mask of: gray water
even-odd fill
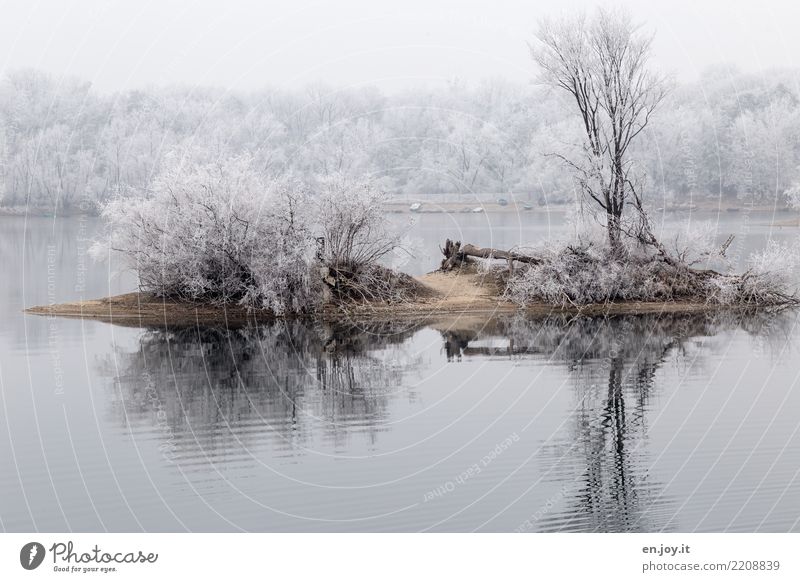
[[[603,318],[463,316],[424,323],[311,325],[286,321],[242,329],[140,329],[95,322],[22,315],[25,306],[119,293],[136,287],[132,275],[111,279],[109,267],[87,259],[86,247],[99,225],[95,219],[0,218],[0,463],[0,527],[7,531],[422,531],[800,531],[800,466],[797,314],[651,315]],[[421,215],[406,231],[418,252],[414,258],[396,257],[397,265],[417,274],[435,266],[437,247],[445,236],[504,248],[563,233],[563,215],[536,212],[531,214]],[[772,217],[714,215],[721,237],[737,233],[735,253],[743,255],[774,237],[794,235],[794,229],[773,230],[764,226]]]

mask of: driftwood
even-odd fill
[[[449,271],[461,266],[469,261],[470,257],[486,259],[503,259],[508,261],[510,270],[513,270],[513,265],[514,261],[530,264],[539,264],[543,261],[538,258],[513,251],[507,251],[491,248],[483,248],[470,244],[466,244],[462,246],[460,241],[454,241],[446,239],[444,247],[439,247],[445,258],[442,261],[440,269],[443,271]]]

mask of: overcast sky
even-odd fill
[[[526,48],[539,16],[596,5],[589,1],[451,0],[340,0],[336,1],[156,0],[16,0],[0,3],[0,69],[35,67],[57,74],[69,74],[88,79],[101,91],[174,83],[248,89],[266,86],[294,87],[321,80],[338,86],[372,84],[389,91],[456,78],[471,82],[495,76],[524,82],[536,75]],[[636,17],[656,32],[655,63],[681,79],[693,79],[708,64],[733,63],[745,71],[800,65],[800,3],[796,0],[666,0],[658,2],[617,2],[629,6]]]

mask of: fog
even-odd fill
[[[274,2],[216,1],[46,0],[35,2],[16,0],[2,3],[0,26],[0,70],[28,67],[89,80],[96,89],[110,91],[173,83],[254,90],[267,85],[294,89],[319,80],[336,86],[371,85],[390,91],[457,78],[471,83],[498,76],[516,82],[529,82],[535,74],[526,46],[540,17],[566,10],[591,9],[596,1],[540,2],[500,0],[489,3],[472,0],[409,0],[402,2],[371,2],[366,0]],[[679,0],[666,3],[619,2],[656,33],[653,64],[684,81],[696,80],[709,64],[732,62],[745,72],[798,65],[800,38],[796,33],[800,5],[789,0],[754,2],[743,0],[702,2]]]
[[[496,80],[469,85],[455,82],[436,88],[387,93],[370,86],[342,89],[318,83],[292,90],[277,88],[248,92],[209,87],[155,88],[106,94],[93,90],[88,82],[78,78],[62,79],[34,70],[19,70],[0,78],[0,127],[3,137],[0,205],[46,210],[78,208],[92,212],[118,191],[145,192],[168,153],[202,150],[204,158],[246,154],[253,157],[262,172],[276,178],[289,172],[309,180],[336,174],[373,179],[384,191],[405,201],[437,194],[439,200],[493,200],[500,195],[543,206],[575,201],[575,180],[553,152],[568,152],[581,142],[581,126],[565,97],[544,87]],[[636,147],[635,159],[646,175],[647,202],[652,208],[685,206],[702,202],[718,207],[740,207],[751,204],[772,208],[796,204],[800,190],[800,99],[798,70],[773,71],[765,75],[747,74],[728,66],[705,69],[701,81],[676,85]]]
[[[432,0],[376,1],[0,0],[0,435],[0,531],[531,531],[629,532],[800,531],[800,460],[798,367],[800,280],[800,2],[609,1],[627,10],[606,10],[589,1]],[[342,558],[338,570],[353,581],[359,574]],[[585,9],[589,18],[557,17]],[[743,556],[756,572],[765,564]]]
[[[555,204],[574,201],[575,180],[551,154],[569,154],[582,140],[580,123],[567,96],[542,86],[529,47],[540,19],[595,7],[588,2],[542,4],[502,1],[489,8],[477,2],[412,2],[381,4],[359,1],[282,3],[214,2],[45,2],[4,4],[0,26],[0,205],[51,210],[82,206],[93,211],[121,189],[146,190],[170,150],[203,149],[211,156],[251,154],[266,174],[276,176],[289,172],[312,179],[337,174],[372,177],[389,194],[413,197],[453,193],[479,199],[511,196],[526,203]],[[719,207],[740,207],[747,203],[774,208],[800,204],[800,67],[800,39],[791,28],[800,18],[800,7],[788,2],[695,2],[680,0],[667,6],[620,2],[654,39],[649,66],[671,78],[671,90],[632,153],[647,179],[647,202],[652,208],[687,207],[704,200]]]

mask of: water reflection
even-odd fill
[[[280,447],[289,449],[302,445],[317,426],[323,427],[330,439],[344,440],[349,426],[358,425],[376,433],[387,416],[387,400],[399,384],[403,369],[413,363],[386,348],[402,344],[416,328],[387,325],[367,328],[343,325],[309,326],[297,321],[282,322],[242,328],[191,328],[168,330],[151,329],[142,333],[137,351],[107,358],[103,365],[107,375],[114,376],[122,398],[116,402],[115,412],[122,420],[147,414],[155,421],[159,415],[168,423],[172,435],[191,434],[190,448],[224,448],[227,438],[243,442],[265,431],[277,438]],[[119,363],[122,373],[113,373]]]
[[[553,503],[554,509],[541,512],[529,528],[544,531],[657,531],[671,528],[676,500],[664,493],[664,477],[653,473],[654,459],[648,445],[648,425],[654,413],[653,399],[666,388],[659,375],[663,369],[690,370],[715,350],[715,338],[724,332],[785,339],[784,331],[795,317],[790,313],[653,314],[590,318],[561,315],[539,318],[511,317],[446,320],[414,324],[310,325],[294,321],[236,329],[196,328],[144,331],[136,350],[105,361],[106,373],[115,377],[120,396],[113,411],[124,422],[151,422],[162,430],[170,452],[179,462],[228,453],[232,442],[247,451],[268,440],[272,447],[289,455],[302,454],[313,440],[321,438],[335,444],[337,453],[348,454],[348,433],[358,430],[377,443],[381,432],[392,430],[393,400],[416,398],[407,377],[423,368],[423,351],[406,349],[417,332],[436,330],[442,337],[440,356],[451,363],[504,359],[523,365],[556,365],[567,370],[573,405],[558,435],[540,435],[541,450],[537,455],[538,481],[555,484],[561,492]]]
[[[647,446],[650,400],[659,386],[656,380],[659,369],[669,362],[687,368],[703,358],[715,336],[721,333],[739,330],[777,345],[785,345],[795,313],[789,311],[763,312],[753,313],[740,312],[626,315],[599,317],[552,316],[537,320],[519,317],[509,320],[498,320],[480,328],[442,331],[447,357],[452,360],[467,357],[536,357],[565,365],[571,373],[576,401],[571,439],[562,439],[543,454],[544,474],[561,486],[558,496],[565,507],[557,512],[541,512],[534,527],[541,531],[653,532],[670,529],[675,500],[661,494],[665,484],[650,474],[652,465]],[[485,346],[488,339],[506,338],[505,345]]]

